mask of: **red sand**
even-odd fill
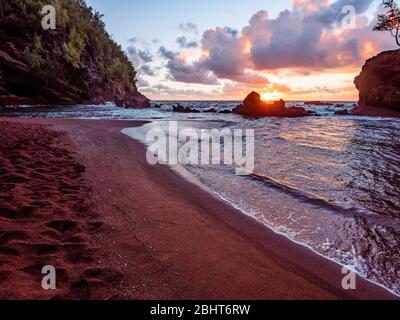
[[[62,133],[50,131],[43,126],[0,122],[0,155],[0,299],[40,299],[56,297],[61,298],[87,298],[88,274],[105,272],[96,268],[95,256],[90,240],[90,234],[103,225],[96,221],[96,215],[89,211],[90,191],[83,181],[84,167],[74,159],[69,140]],[[46,265],[57,265],[58,290],[52,292],[43,290],[41,286],[41,268]],[[109,285],[98,277],[99,292]]]
[[[24,127],[1,123],[0,130],[3,138],[1,144],[0,201],[0,298],[74,298],[175,299],[390,299],[395,297],[378,287],[359,278],[356,291],[346,291],[341,288],[341,267],[276,234],[178,176],[166,166],[152,167],[146,163],[144,146],[119,132],[122,128],[138,126],[140,122],[122,121],[47,119],[6,119],[15,122],[24,123]],[[40,265],[53,264],[58,269],[59,289],[55,291],[43,291],[40,286]],[[50,131],[42,127],[27,125],[32,123],[51,124],[55,129],[67,132],[67,136]],[[86,169],[84,174],[79,161]]]

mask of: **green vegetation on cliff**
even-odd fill
[[[13,104],[21,102],[44,103],[56,103],[63,104],[88,102],[95,103],[101,103],[105,101],[115,101],[122,105],[146,106],[148,100],[138,93],[136,86],[136,72],[120,46],[113,41],[107,32],[100,13],[87,6],[84,0],[1,0],[0,5],[0,104]],[[45,30],[42,26],[42,20],[45,15],[42,11],[45,5],[52,5],[56,10],[56,29]]]

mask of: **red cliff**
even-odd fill
[[[353,109],[351,113],[355,115],[378,116],[400,117],[400,50],[383,52],[367,61],[363,67],[360,75],[356,77],[355,84],[359,92],[359,103],[357,107]]]

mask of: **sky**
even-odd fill
[[[395,42],[388,33],[372,31],[378,11],[382,11],[379,0],[207,0],[198,1],[178,0],[154,0],[150,1],[136,0],[86,0],[87,4],[103,14],[107,30],[114,40],[120,44],[137,70],[138,89],[152,100],[242,100],[251,90],[259,91],[265,100],[274,100],[282,98],[286,100],[357,100],[358,93],[352,82],[366,60],[384,50],[395,49]]]

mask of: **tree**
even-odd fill
[[[400,9],[398,5],[395,0],[384,0],[382,4],[388,11],[384,14],[379,14],[377,19],[377,23],[373,30],[376,31],[389,31],[395,39],[398,46],[400,46]]]

